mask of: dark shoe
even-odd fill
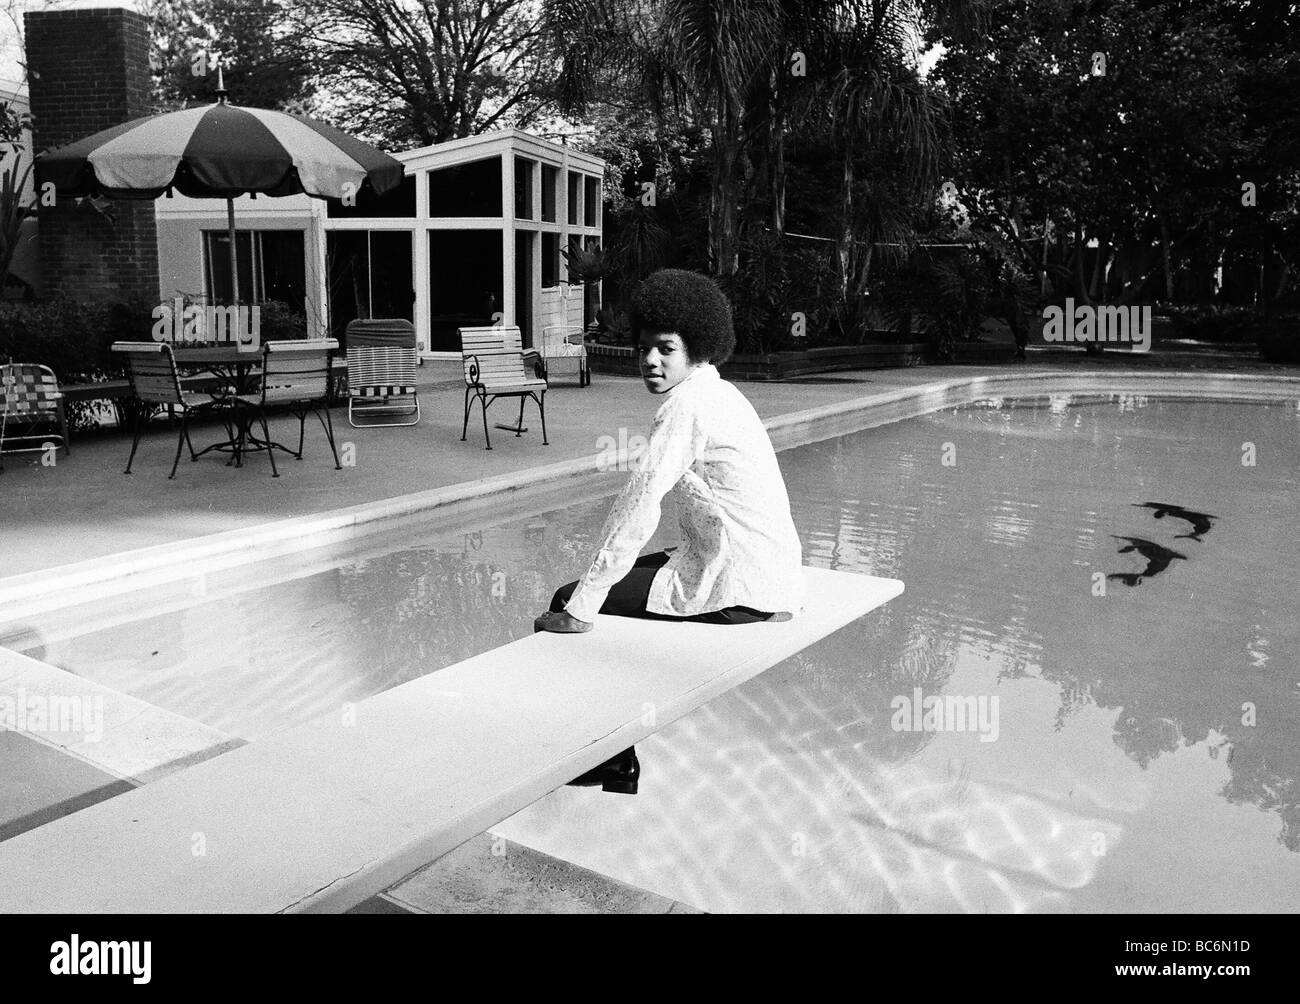
[[[600,785],[603,791],[628,794],[637,794],[640,766],[633,746],[568,783],[574,786],[591,786]]]

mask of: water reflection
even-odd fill
[[[633,799],[563,789],[497,828],[508,837],[708,909],[1003,911],[1162,908],[1169,855],[1178,849],[1204,909],[1263,908],[1300,897],[1300,762],[1296,616],[1298,422],[1291,406],[1184,404],[1120,395],[1097,402],[1057,398],[952,409],[780,454],[807,563],[904,579],[905,595],[659,733],[644,745],[642,793]],[[324,712],[524,636],[556,587],[584,571],[609,500],[464,532],[415,531],[397,550],[371,547],[328,570],[88,634],[45,642],[51,661],[248,739]],[[1114,537],[1151,535],[1151,515],[1134,500],[1175,497],[1182,507],[1223,517],[1195,553],[1137,589],[1095,587],[1116,562]],[[890,701],[919,687],[925,692],[1000,699],[1000,739],[983,745],[974,734],[892,730]],[[1242,467],[1241,443],[1256,443],[1259,465]]]

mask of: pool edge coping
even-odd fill
[[[266,549],[279,546],[294,550],[340,542],[360,527],[441,509],[453,515],[470,506],[519,493],[553,490],[568,481],[608,474],[608,456],[594,454],[427,490],[111,554],[0,578],[0,608],[16,612],[0,621],[6,624],[51,605],[68,606],[69,592],[109,588],[129,582],[132,589],[174,580],[177,565],[185,565],[184,576],[235,566],[267,557]],[[1234,399],[1229,389],[1242,395],[1235,399],[1271,403],[1300,396],[1300,376],[1203,371],[1133,372],[1044,370],[1024,373],[973,374],[902,387],[774,416],[762,421],[770,439],[785,438],[819,423],[864,418],[874,411],[901,404],[926,404],[925,412],[965,403],[995,391],[1013,398],[1037,390],[1041,393],[1130,393],[1210,400]],[[1100,380],[1120,386],[1043,389],[1052,381],[1089,384]],[[778,452],[818,439],[774,444]],[[977,393],[967,401],[951,400],[951,395]],[[884,425],[917,415],[887,417]],[[828,428],[823,439],[846,433]],[[41,598],[58,599],[58,603],[41,603]],[[1175,388],[1188,383],[1202,386]]]

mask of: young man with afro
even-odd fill
[[[567,633],[591,631],[596,613],[663,620],[735,625],[793,617],[803,609],[802,547],[791,516],[788,496],[772,444],[755,409],[734,385],[721,379],[717,367],[731,356],[735,342],[730,306],[714,282],[699,273],[668,268],[652,274],[635,293],[629,316],[638,347],[641,373],[648,392],[664,397],[651,425],[647,447],[636,462],[604,525],[601,545],[583,577],[558,589],[548,611],[535,620],[535,630]],[[636,793],[640,768],[633,748],[569,783],[602,786],[605,791]],[[662,499],[671,492],[677,506],[680,542],[679,547],[637,557],[658,526]]]

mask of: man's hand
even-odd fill
[[[593,622],[582,621],[572,616],[566,611],[557,612],[553,611],[548,611],[535,619],[534,624],[534,632],[579,633],[590,631],[594,626]]]

